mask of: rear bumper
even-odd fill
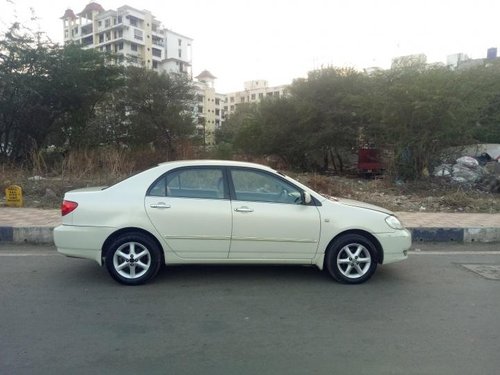
[[[102,248],[106,239],[114,232],[115,228],[105,227],[71,226],[73,225],[60,225],[53,230],[54,242],[58,252],[67,256],[95,260],[98,264],[102,265]]]
[[[399,230],[395,232],[390,233],[378,234],[377,236],[383,250],[383,260],[382,264],[387,264],[396,262],[401,261],[407,259],[408,250],[411,248],[412,239],[411,241],[411,232],[405,229],[403,230]]]

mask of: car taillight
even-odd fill
[[[64,199],[61,205],[61,212],[62,216],[64,216],[70,213],[75,210],[78,206],[78,203],[76,202],[65,200]]]

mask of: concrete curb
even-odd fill
[[[420,228],[408,228],[412,233],[412,237],[413,243],[420,242],[446,242],[469,243],[477,242],[484,243],[500,242],[500,228],[493,227],[489,228],[482,227],[480,228]]]
[[[54,227],[49,227],[45,226],[41,227],[22,227],[2,226],[0,229],[0,243],[7,242],[20,243],[43,244],[53,244],[53,231]]]
[[[482,227],[480,228],[421,228],[423,227],[413,228],[409,228],[412,233],[413,243],[426,242],[437,242],[472,243],[476,242],[483,243],[491,243],[500,242],[500,228],[493,227],[489,228]],[[54,227],[44,226],[21,227],[5,226],[0,226],[0,243],[4,243],[8,242],[19,243],[46,244],[53,244],[53,231]]]

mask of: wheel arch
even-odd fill
[[[347,230],[336,235],[335,237],[331,239],[326,248],[325,252],[325,256],[323,260],[323,264],[325,262],[327,253],[330,249],[333,242],[342,236],[350,234],[354,234],[363,236],[368,238],[373,243],[376,248],[377,254],[377,263],[382,264],[384,256],[383,249],[380,243],[376,237],[371,233],[364,230],[354,229],[350,229],[352,230]]]
[[[161,260],[164,265],[165,259],[164,250],[162,245],[159,241],[153,234],[148,231],[141,228],[133,227],[128,227],[126,228],[122,228],[112,233],[105,241],[102,246],[101,253],[101,258],[104,260],[105,257],[110,245],[119,237],[122,235],[132,233],[140,233],[146,236],[156,243],[156,244],[160,250],[161,256]]]

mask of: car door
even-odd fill
[[[193,259],[227,259],[230,245],[232,212],[223,169],[215,167],[185,167],[171,171],[157,180],[150,188],[145,199],[145,208],[150,220],[172,251],[176,253],[179,257]]]
[[[290,259],[309,259],[313,257],[317,249],[320,233],[320,216],[316,205],[307,205],[302,203],[302,191],[280,176],[267,172],[249,168],[232,168],[230,171],[232,196],[233,224],[232,238],[229,258],[236,259],[275,259],[279,260]]]

